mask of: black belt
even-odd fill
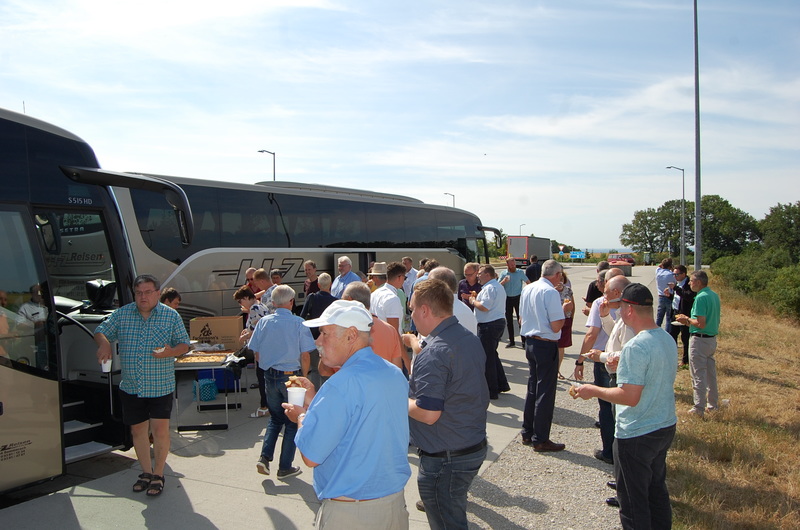
[[[712,338],[716,337],[715,335],[711,335],[699,333],[690,333],[691,336],[693,336],[701,338]]]
[[[558,341],[559,340],[548,339],[543,337],[537,336],[526,336],[526,338],[533,339],[546,342],[550,342],[557,343]]]
[[[268,368],[266,371],[273,374],[282,375],[292,375],[296,374],[299,370],[289,371],[285,371],[279,370],[272,368]]]
[[[481,442],[473,446],[458,450],[447,450],[434,453],[426,452],[418,448],[418,455],[437,458],[453,457],[464,456],[478,451],[488,446],[485,437]]]

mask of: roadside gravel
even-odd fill
[[[553,441],[566,444],[566,450],[556,453],[535,453],[531,447],[522,445],[519,436],[507,446],[498,459],[475,480],[470,490],[469,519],[471,528],[500,529],[620,529],[618,509],[605,505],[605,500],[615,493],[605,485],[607,481],[613,479],[613,466],[595,459],[593,453],[601,447],[599,430],[593,425],[597,418],[597,400],[573,400],[567,392],[571,383],[562,381],[558,387],[555,412],[551,435]],[[499,402],[508,401],[508,418],[518,417],[521,424],[521,414],[524,397],[503,394]],[[568,356],[564,363],[565,368],[573,364]]]

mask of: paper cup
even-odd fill
[[[106,373],[111,372],[112,364],[112,360],[108,359],[101,362],[102,370],[102,372]]]
[[[305,400],[306,389],[301,387],[290,387],[287,389],[288,393],[288,403],[297,406],[303,407]]]

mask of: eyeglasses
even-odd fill
[[[252,277],[248,277],[247,276],[246,281],[252,281],[255,279]]]
[[[145,291],[134,291],[135,298],[136,297],[140,297],[144,296],[146,297],[152,295],[152,294],[157,292],[157,290],[147,290]]]

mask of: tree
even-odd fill
[[[703,254],[709,263],[722,256],[735,255],[740,254],[749,243],[760,240],[760,231],[756,219],[749,214],[733,206],[726,200],[717,195],[702,196],[701,204],[702,240]],[[694,241],[694,232],[692,227],[691,234]]]
[[[779,204],[771,208],[769,212],[758,225],[763,235],[763,242],[766,250],[774,249],[788,252],[793,263],[800,263],[800,201],[793,204]]]
[[[668,233],[663,213],[653,208],[647,208],[647,209],[634,212],[634,217],[631,223],[623,225],[620,237],[620,242],[625,246],[631,248],[636,252],[661,252],[665,251],[667,247]]]
[[[717,195],[702,196],[701,220],[703,233],[703,254],[710,262],[722,256],[739,254],[749,243],[760,239],[759,223],[749,214],[733,206],[726,200]],[[647,251],[657,253],[669,251],[672,256],[680,255],[680,200],[669,200],[657,209],[651,208],[634,212],[633,222],[623,225],[619,241],[638,252]],[[688,200],[685,205],[686,246],[694,244],[694,203]]]

